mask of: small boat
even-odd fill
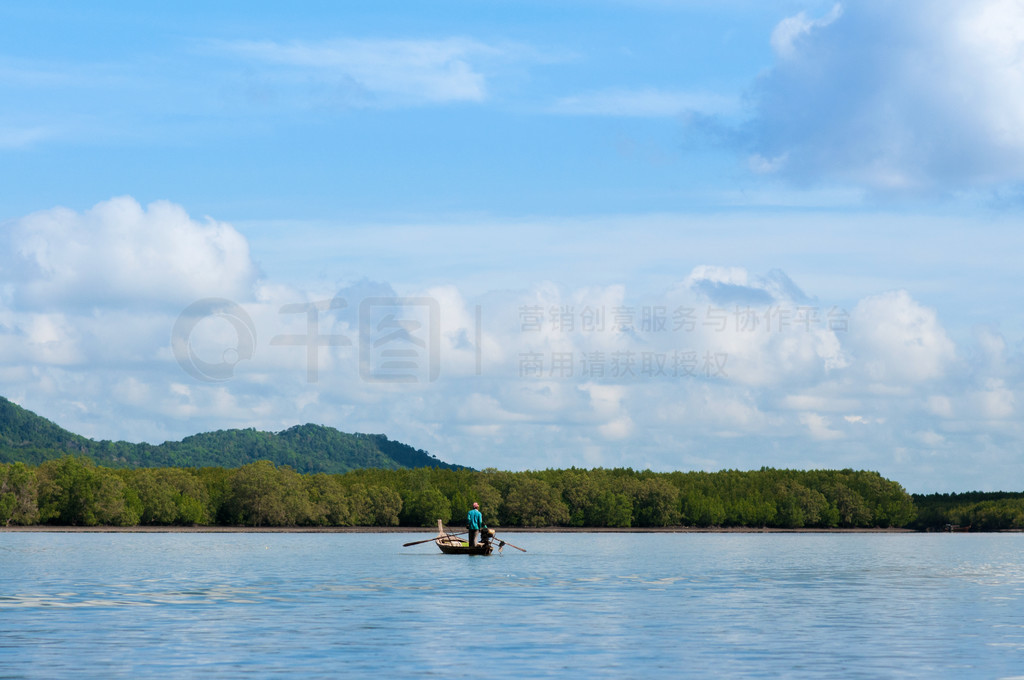
[[[480,531],[480,541],[473,547],[467,542],[457,537],[466,532],[459,532],[453,533],[444,529],[442,520],[438,520],[438,533],[436,537],[404,543],[403,547],[435,542],[443,554],[482,555],[490,555],[493,550],[494,543],[497,543],[499,554],[506,545],[522,552],[527,552],[524,548],[519,547],[500,539],[495,539],[495,529],[486,528]]]
[[[443,527],[442,520],[438,520],[438,535],[434,540],[441,551],[445,554],[478,555],[490,555],[494,549],[490,539],[493,535],[493,530],[485,529],[480,532],[481,540],[474,546],[470,546],[469,543],[446,531]]]

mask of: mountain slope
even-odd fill
[[[182,440],[155,445],[93,440],[74,434],[0,396],[0,462],[23,462],[34,465],[65,455],[86,455],[98,464],[111,467],[237,467],[259,460],[269,460],[278,465],[288,465],[302,473],[341,473],[360,468],[394,469],[424,467],[463,469],[463,466],[445,463],[428,453],[378,434],[349,434],[330,427],[311,424],[295,426],[279,433],[264,432],[253,429],[224,430],[193,435]]]

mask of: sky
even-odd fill
[[[712,0],[411,2],[387,11],[376,2],[0,3],[0,395],[91,439],[159,443],[206,431],[247,427],[276,432],[304,422],[384,435],[475,468],[628,467],[660,471],[780,468],[874,469],[915,493],[1024,489],[1024,431],[1021,420],[1024,284],[1024,4],[1008,0],[804,1]]]

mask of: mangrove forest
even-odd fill
[[[753,471],[687,472],[665,473],[627,469],[571,469],[515,472],[427,467],[408,469],[360,469],[338,474],[320,473],[302,474],[285,465],[260,460],[235,468],[107,468],[83,456],[65,456],[32,466],[21,462],[0,464],[0,525],[137,526],[237,526],[260,527],[432,526],[438,519],[460,527],[472,502],[479,502],[490,527],[595,527],[646,528],[678,526],[796,528],[935,528],[950,522],[952,508],[958,524],[971,523],[974,513],[988,512],[992,503],[1012,503],[1017,514],[1006,512],[984,526],[989,530],[1022,527],[1021,499],[987,499],[964,505],[952,501],[927,503],[925,513],[901,485],[871,471],[762,469]]]

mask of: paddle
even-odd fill
[[[519,547],[500,539],[496,539],[499,541],[499,547],[506,545],[517,549],[523,552],[528,552],[524,549]]]
[[[424,543],[429,542],[435,541],[440,538],[444,538],[446,536],[455,536],[467,533],[469,532],[462,531],[464,532],[451,533],[447,533],[443,535],[436,536],[428,539],[403,544],[403,547],[408,547]]]

